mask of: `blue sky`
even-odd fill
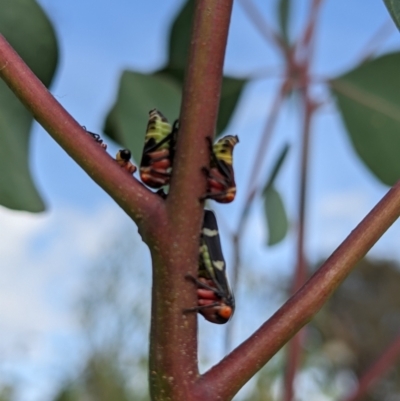
[[[102,190],[93,183],[37,124],[33,130],[31,145],[31,166],[36,183],[48,207],[46,212],[40,215],[14,212],[0,208],[0,223],[7,234],[0,244],[0,288],[3,300],[0,304],[0,318],[2,363],[0,367],[3,377],[20,382],[23,390],[19,396],[21,401],[45,400],[52,390],[55,380],[77,362],[79,354],[79,327],[72,307],[75,299],[82,293],[85,274],[90,265],[101,259],[103,247],[113,239],[127,233],[140,243],[135,226]],[[61,104],[83,125],[92,131],[101,133],[104,117],[114,101],[121,73],[125,68],[147,73],[158,69],[166,62],[168,30],[171,19],[180,8],[182,1],[172,0],[142,2],[97,0],[58,2],[43,0],[39,1],[55,25],[60,47],[60,62],[51,91]],[[328,103],[320,112],[313,125],[310,165],[306,251],[312,262],[329,255],[385,193],[389,189],[378,182],[355,156],[333,103]],[[249,84],[242,97],[239,108],[226,132],[239,135],[240,142],[235,151],[235,168],[239,195],[233,204],[214,206],[219,216],[227,261],[232,253],[227,229],[235,229],[248,183],[252,160],[282,69],[282,63],[273,48],[261,38],[237,1],[234,7],[225,68],[227,74],[242,77],[272,68],[273,74],[269,79],[258,79]],[[382,0],[324,1],[317,37],[314,70],[319,77],[334,76],[355,65],[372,35],[389,17]],[[256,202],[251,213],[243,249],[244,266],[273,284],[275,277],[289,276],[294,264],[294,230],[283,243],[266,249],[266,233],[260,202]],[[277,184],[284,197],[292,227],[296,224],[297,177],[299,150],[299,120],[298,105],[292,101],[283,111],[261,175],[266,176],[281,146],[287,141],[292,145],[288,161],[281,172]],[[250,306],[246,309],[246,289],[241,289],[238,300],[236,343],[242,340],[273,312],[276,305],[272,303],[257,313],[259,320],[249,319]],[[399,225],[395,224],[371,252],[376,256],[400,259]],[[303,0],[295,2],[294,35],[301,28],[310,2]],[[223,327],[201,324],[201,352],[208,350],[204,331],[222,339]],[[274,1],[256,0],[258,7],[273,26]],[[399,49],[399,36],[393,25],[393,33],[380,49],[381,53]],[[315,87],[322,98],[327,98],[324,87]],[[220,351],[208,359],[212,364],[221,357]],[[108,141],[110,153],[115,154],[117,147]],[[144,256],[148,254],[144,245],[139,245]],[[150,269],[144,265],[137,268]]]

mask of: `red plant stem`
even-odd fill
[[[255,5],[251,0],[241,0],[239,1],[242,6],[244,10],[255,26],[263,36],[266,40],[273,44],[280,50],[284,53],[286,52],[286,44],[282,39],[267,23],[261,16],[260,12]]]
[[[279,88],[275,96],[275,98],[268,114],[264,129],[257,151],[251,171],[247,193],[248,195],[242,214],[243,217],[244,211],[248,209],[249,204],[252,192],[258,187],[257,183],[262,169],[262,165],[265,159],[268,148],[281,106],[286,95],[291,89],[290,82],[284,81]],[[240,221],[239,226],[245,222]]]
[[[309,97],[309,70],[314,51],[314,47],[315,29],[322,0],[313,0],[311,6],[309,19],[301,41],[297,44],[294,52],[298,58],[299,85],[302,91],[302,98],[304,106],[304,120],[302,140],[302,150],[300,172],[300,192],[298,210],[299,221],[298,224],[297,247],[297,261],[292,289],[293,294],[303,285],[307,277],[307,265],[304,250],[305,224],[306,216],[305,212],[306,207],[308,168],[310,133],[311,122],[316,106]],[[301,358],[303,340],[305,333],[301,329],[289,343],[287,351],[288,353],[284,384],[284,401],[292,401],[294,397],[294,382]]]
[[[317,22],[321,4],[323,0],[313,0],[310,11],[310,15],[308,19],[308,23],[304,31],[303,37],[300,42],[296,46],[296,50],[298,59],[302,65],[304,63],[309,64],[313,56],[314,48],[315,28]]]
[[[218,114],[224,59],[232,5],[232,0],[225,0],[217,2],[210,0],[203,1],[197,0],[190,50],[184,85],[180,119],[180,132],[185,133],[178,136],[176,155],[174,161],[174,173],[172,178],[170,195],[167,200],[167,208],[170,218],[179,220],[182,210],[187,210],[186,215],[193,217],[192,213],[196,212],[200,217],[202,206],[197,200],[205,193],[206,179],[200,168],[209,164],[209,151],[207,137],[213,138]],[[191,225],[189,221],[185,225]]]
[[[348,275],[356,264],[370,249],[399,216],[400,212],[400,182],[398,182],[381,200],[318,270],[313,275],[298,292],[287,301],[282,307],[247,340],[239,346],[230,354],[201,377],[198,384],[201,389],[211,389],[206,395],[212,395],[207,400],[222,400],[231,399],[248,380],[266,363],[273,357],[280,348],[316,314],[327,300]]]
[[[167,222],[164,227],[159,228],[159,243],[151,249],[153,264],[152,316],[150,342],[150,391],[153,400],[189,401],[196,398],[192,390],[194,381],[198,378],[197,355],[197,312],[185,313],[184,310],[197,305],[196,285],[190,280],[185,279],[186,273],[197,277],[199,240],[204,203],[199,201],[206,188],[206,179],[201,167],[209,165],[209,147],[206,138],[213,137],[218,113],[224,58],[233,0],[197,0],[191,37],[188,64],[185,77],[180,119],[180,126],[174,163],[174,171],[166,204]]]
[[[387,348],[382,354],[366,372],[360,379],[357,387],[354,392],[342,401],[356,401],[361,399],[368,391],[394,364],[399,357],[400,353],[400,333],[391,344]]]
[[[105,190],[138,225],[144,235],[156,229],[156,225],[151,223],[161,218],[160,211],[161,200],[135,179],[120,168],[118,164],[93,140],[51,94],[8,43],[4,37],[0,34],[0,76],[32,114],[35,119],[46,129],[53,138],[82,168],[89,176]],[[142,223],[145,219],[148,223],[145,228]]]
[[[292,295],[303,285],[307,277],[307,265],[304,250],[305,224],[305,212],[307,193],[308,165],[309,155],[309,148],[311,129],[311,122],[315,108],[308,96],[307,91],[303,91],[303,102],[305,107],[303,133],[301,161],[299,178],[300,180],[300,192],[298,210],[299,220],[298,224],[297,245],[297,263],[292,288]],[[304,333],[301,329],[288,344],[288,356],[285,377],[284,394],[283,401],[291,401],[294,396],[294,381],[299,364],[302,351],[302,341],[304,337]]]
[[[241,213],[239,222],[236,232],[232,235],[233,247],[233,260],[234,262],[232,270],[233,272],[231,285],[234,294],[237,290],[240,277],[241,254],[240,250],[241,244],[241,238],[243,234],[251,206],[257,192],[258,182],[261,168],[266,155],[276,121],[282,104],[289,87],[286,80],[280,87],[273,102],[267,118],[266,122],[256,156],[255,155],[253,166],[251,171],[247,193],[247,197]],[[231,321],[225,332],[225,348],[226,352],[231,349],[234,327],[234,321]]]

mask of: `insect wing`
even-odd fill
[[[211,163],[211,167],[215,167],[219,170],[222,175],[231,180],[234,180],[233,175],[233,150],[235,146],[239,141],[238,137],[229,135],[222,138],[217,141],[213,146],[213,151]]]
[[[167,119],[162,113],[155,109],[154,109],[149,112],[149,118],[147,127],[146,131],[145,142],[143,152],[143,157],[147,154],[154,151],[162,149],[169,149],[169,144],[168,142],[171,136],[172,128]]]
[[[149,115],[149,119],[146,132],[145,141],[140,168],[140,173],[142,181],[149,186],[153,188],[159,188],[169,183],[171,173],[174,149],[178,126],[177,122],[175,122],[173,128],[168,122],[166,118],[158,111],[155,109],[150,111]]]
[[[235,146],[239,141],[238,136],[225,136],[219,140],[212,146],[210,145],[211,158],[210,165],[210,169],[205,169],[207,177],[207,193],[200,198],[202,200],[209,198],[221,203],[229,203],[234,200],[236,193],[236,186],[233,167],[233,150]]]
[[[209,210],[204,210],[204,218],[201,239],[201,258],[203,269],[205,269],[209,278],[212,280],[218,290],[220,296],[229,300],[233,297],[226,274],[226,263],[222,251],[216,218],[214,213]]]

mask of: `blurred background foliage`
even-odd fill
[[[150,290],[146,284],[150,281],[150,272],[136,271],[132,275],[132,266],[139,265],[143,257],[132,245],[133,239],[128,236],[111,242],[107,247],[102,258],[88,270],[83,294],[76,302],[76,314],[82,328],[82,364],[74,376],[64,378],[59,393],[54,397],[54,401],[83,401],[132,400],[145,401],[149,400],[147,393],[147,341],[149,329],[150,301]]]
[[[367,369],[377,360],[390,344],[400,336],[400,267],[398,263],[390,261],[363,259],[326,305],[306,328],[307,331],[301,370],[320,392],[321,399],[343,399],[347,393],[356,388],[358,380],[365,374]],[[281,382],[284,369],[282,358],[274,361],[275,369],[268,365],[257,375],[254,386],[244,400],[249,401],[267,401],[281,399],[276,388]],[[400,394],[400,365],[396,362],[372,388],[368,395],[360,399],[367,401],[397,400]]]
[[[75,377],[67,377],[60,385],[60,392],[54,397],[54,401],[91,401],[132,400],[147,401],[147,348],[149,294],[140,293],[140,284],[146,278],[140,277],[131,278],[129,262],[135,253],[121,251],[111,257],[115,262],[105,262],[93,267],[87,279],[87,291],[77,304],[86,351],[81,370],[77,371]],[[400,334],[400,266],[392,261],[366,260],[362,261],[314,320],[308,325],[301,370],[305,381],[313,382],[316,390],[320,391],[321,399],[341,399],[345,393],[356,387],[357,381],[382,353]],[[236,399],[246,401],[271,401],[280,399],[279,387],[282,382],[285,366],[284,353],[281,352],[255,376],[247,390]],[[377,383],[363,400],[372,401],[396,400],[400,393],[400,365],[395,363]],[[266,295],[252,290],[247,300],[250,304],[263,302]],[[279,297],[283,299],[288,296],[288,289],[283,285],[270,291],[280,293]],[[5,400],[12,400],[12,393],[5,388]],[[208,352],[212,354],[214,347],[211,343]],[[135,291],[124,291],[136,287]]]

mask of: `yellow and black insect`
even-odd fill
[[[179,125],[178,120],[171,126],[166,118],[158,110],[154,109],[149,112],[149,119],[146,132],[145,141],[140,168],[140,176],[142,181],[151,188],[160,188],[169,184],[172,168]]]
[[[220,139],[213,145],[210,138],[208,138],[211,158],[210,164],[210,168],[202,168],[207,178],[207,191],[201,198],[201,200],[212,199],[220,203],[229,203],[234,200],[236,193],[236,186],[233,167],[233,150],[235,146],[239,141],[237,136],[228,135]]]
[[[132,174],[137,170],[137,167],[130,162],[131,156],[131,152],[127,149],[121,149],[123,150],[119,150],[116,156],[116,160],[119,165],[129,173]]]
[[[205,210],[200,242],[198,278],[196,278],[190,275],[186,276],[197,284],[198,306],[188,309],[188,311],[198,311],[207,320],[213,323],[220,324],[224,324],[232,317],[235,307],[235,302],[234,297],[229,285],[226,273],[226,265],[222,251],[216,218],[214,213],[209,210]]]

